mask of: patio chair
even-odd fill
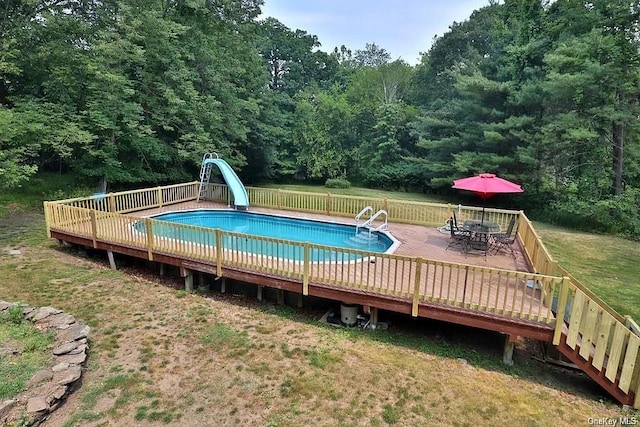
[[[460,247],[463,252],[467,252],[470,236],[469,232],[457,228],[456,223],[455,215],[454,213],[453,222],[450,227],[450,236],[451,240],[445,250],[447,250],[451,247]]]
[[[459,227],[458,224],[456,214],[454,210],[452,218],[452,228],[453,226],[456,232],[461,231],[462,231],[462,227]]]
[[[505,233],[497,233],[493,234],[494,238],[509,238],[513,232],[513,230],[515,225],[516,217],[512,216],[508,225],[507,229]]]
[[[496,249],[496,254],[502,249],[509,249],[515,260],[516,256],[513,247],[517,239],[517,227],[514,228],[515,222],[515,217],[513,217],[510,222],[506,233],[497,234],[493,235],[493,244]]]

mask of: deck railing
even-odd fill
[[[91,196],[68,199],[56,201],[55,203],[98,211],[124,213],[160,207],[168,205],[196,199],[198,190],[198,182],[191,182],[166,186],[112,193],[98,193]]]
[[[562,337],[570,348],[579,348],[579,355],[626,394],[635,393],[634,407],[640,408],[640,339],[637,334],[637,324],[630,318],[623,318],[557,264],[547,250],[524,212],[489,209],[484,210],[485,219],[505,226],[514,215],[518,216],[518,235],[526,256],[536,273],[518,272],[387,254],[383,254],[273,239],[158,221],[153,219],[128,216],[123,213],[197,199],[197,183],[183,184],[44,203],[47,231],[56,230],[90,239],[95,247],[98,241],[119,244],[146,251],[150,260],[157,254],[170,254],[214,264],[220,276],[223,266],[237,267],[303,281],[302,293],[307,295],[309,282],[364,290],[370,292],[410,299],[414,317],[421,302],[432,302],[545,323],[555,323],[554,344],[559,345]],[[479,217],[480,208],[425,203],[249,188],[252,205],[278,209],[310,212],[349,217],[354,215],[365,205],[387,210],[391,221],[440,226],[456,208],[460,220]],[[207,192],[211,199],[226,202],[229,196],[227,186],[211,184]]]
[[[436,302],[483,312],[498,314],[550,324],[555,321],[550,308],[550,296],[558,292],[562,278],[418,258],[290,241],[211,229],[77,207],[67,204],[47,203],[49,229],[55,230],[90,239],[95,247],[98,241],[118,244],[147,251],[150,261],[155,254],[175,255],[216,265],[219,271],[224,266],[234,267],[302,280],[305,285],[303,293],[308,294],[308,282],[348,288],[411,299],[415,316],[420,302]],[[542,284],[541,289],[531,286],[533,283]]]

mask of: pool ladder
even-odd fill
[[[374,209],[370,206],[366,206],[355,216],[356,226],[356,235],[358,234],[361,228],[366,228],[369,232],[370,236],[372,231],[388,231],[388,215],[386,210],[381,209],[374,213]],[[377,227],[373,227],[374,222],[380,215],[384,215],[384,222]],[[361,217],[367,213],[372,214],[364,223],[360,224]]]

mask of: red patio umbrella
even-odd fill
[[[463,178],[455,180],[452,188],[471,191],[475,193],[484,199],[486,199],[498,193],[522,193],[523,191],[520,185],[498,177],[494,174],[486,173],[482,173],[472,177]],[[484,220],[484,208],[483,206],[482,221]]]

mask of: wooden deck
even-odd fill
[[[393,254],[380,254],[256,236],[159,221],[148,216],[162,212],[227,207],[218,203],[196,203],[198,182],[44,203],[48,235],[60,240],[179,267],[187,289],[192,288],[194,272],[200,272],[301,294],[361,305],[373,312],[382,309],[496,331],[508,335],[507,347],[517,335],[550,342],[622,403],[640,408],[640,338],[630,325],[636,325],[615,312],[552,259],[524,212],[486,209],[491,221],[504,225],[515,217],[518,222],[518,245],[513,256],[505,251],[497,254],[467,254],[447,248],[451,236],[436,229],[455,207],[449,205],[304,193],[256,188],[247,188],[253,203],[251,211],[294,217],[304,217],[352,225],[354,215],[364,206],[387,210],[390,216],[389,231],[401,244]],[[209,188],[210,197],[216,200],[227,200],[227,187],[216,184]],[[473,207],[456,207],[460,219],[473,219],[481,209]],[[292,246],[305,257],[301,260],[259,253],[282,254]],[[311,253],[332,254],[314,262]],[[170,234],[162,233],[157,227],[169,227]],[[555,317],[552,306],[565,316]]]
[[[398,223],[389,223],[390,233],[401,242],[395,253],[361,258],[357,261],[310,262],[307,273],[309,277],[306,292],[303,288],[304,263],[289,259],[258,255],[246,250],[246,244],[234,247],[234,243],[242,243],[243,236],[232,236],[220,257],[225,261],[219,263],[214,244],[204,245],[177,239],[155,238],[153,259],[180,267],[186,276],[191,271],[203,272],[285,290],[425,317],[433,318],[520,336],[526,336],[548,341],[552,340],[554,317],[543,298],[542,291],[526,285],[533,280],[515,272],[531,273],[521,249],[517,250],[515,258],[509,253],[503,252],[496,254],[466,254],[454,249],[446,249],[450,238],[449,234],[439,232],[437,228]],[[97,232],[94,246],[145,258],[151,258],[149,251],[140,249],[147,247],[147,233],[136,232],[131,225],[109,215],[103,216],[98,215],[94,221]],[[190,201],[164,207],[134,212],[131,217],[148,217],[159,213],[200,209],[227,209],[219,203]],[[253,207],[251,211],[293,217],[310,218],[351,225],[353,220],[322,215]],[[123,236],[120,243],[117,239],[102,243],[100,236]],[[84,222],[84,232],[91,235],[92,222]],[[323,246],[309,245],[317,251],[327,251]],[[65,240],[70,238],[54,232],[53,236]],[[429,260],[417,267],[416,259]],[[88,244],[80,239],[77,243]],[[270,244],[262,241],[256,244]]]

